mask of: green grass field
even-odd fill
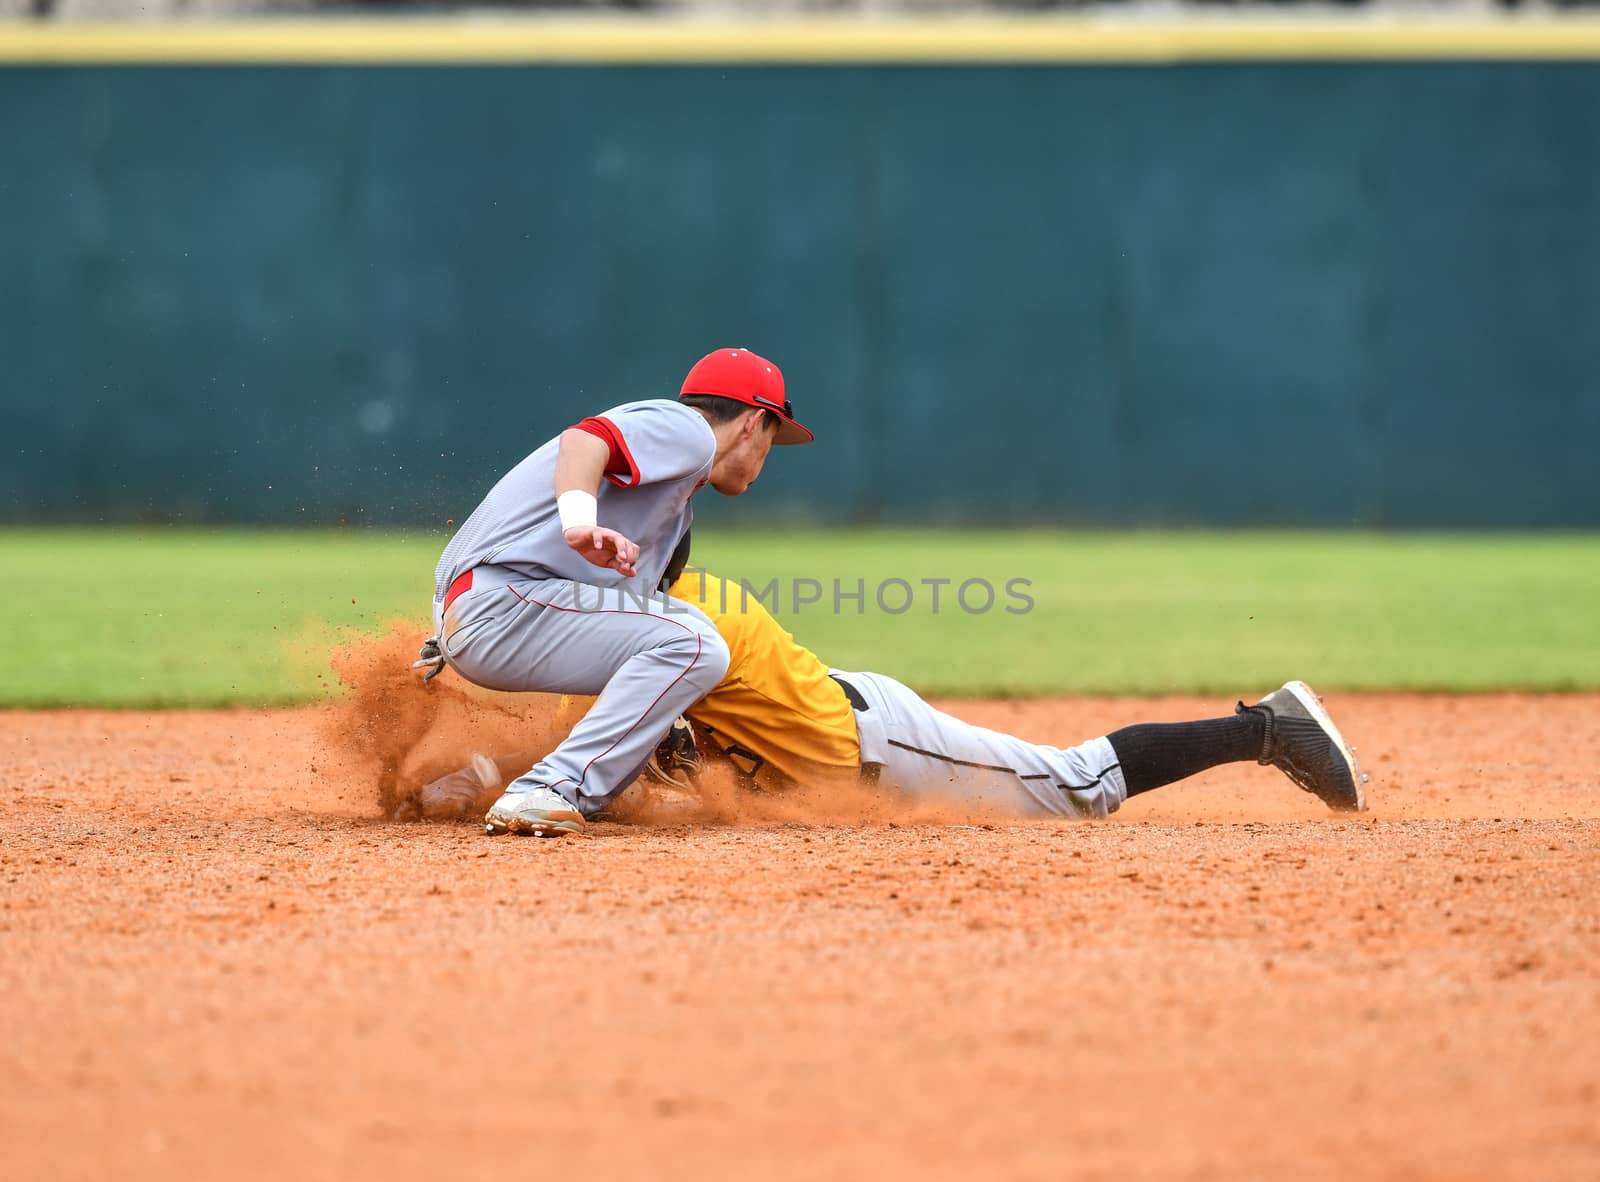
[[[777,577],[783,590],[779,619],[834,666],[890,672],[927,693],[974,695],[1193,692],[1247,695],[1299,675],[1326,689],[1600,689],[1600,537],[1575,536],[887,531],[711,532],[696,537],[696,565],[761,586]],[[363,532],[150,531],[0,531],[0,601],[11,627],[0,705],[146,707],[286,704],[314,700],[331,690],[326,657],[336,643],[402,617],[424,631],[440,535]],[[994,610],[970,615],[953,602],[955,583],[983,578],[1003,589]],[[872,590],[885,578],[905,579],[917,594],[912,610],[898,616],[878,610]],[[1003,587],[1011,579],[1029,579],[1032,611],[1008,615]],[[823,601],[793,610],[791,579],[819,581]],[[849,590],[866,581],[865,611],[848,601],[833,613],[833,579]],[[924,579],[949,579],[936,614]]]

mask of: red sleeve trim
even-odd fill
[[[605,478],[615,486],[624,488],[637,486],[641,474],[623,435],[610,420],[600,416],[592,416],[573,425],[572,429],[580,430],[595,436],[607,444],[610,452],[604,471]]]

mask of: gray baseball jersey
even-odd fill
[[[620,470],[609,470],[597,493],[597,523],[618,532],[641,548],[635,576],[629,580],[616,571],[590,564],[565,542],[557,510],[553,483],[560,437],[548,441],[500,479],[447,545],[435,572],[435,597],[441,599],[458,574],[481,564],[492,563],[533,579],[568,579],[598,587],[622,587],[645,595],[655,589],[677,543],[692,521],[691,498],[709,476],[716,446],[712,431],[702,414],[673,400],[647,400],[624,404],[596,416],[609,436]]]

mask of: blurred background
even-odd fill
[[[2,1],[13,20],[0,25],[0,352],[13,455],[0,473],[0,517],[12,522],[433,523],[462,518],[498,473],[576,416],[629,399],[673,393],[690,363],[713,346],[743,344],[777,360],[817,446],[779,461],[744,503],[702,498],[709,519],[767,514],[829,522],[1505,527],[1600,525],[1600,32],[1584,19],[1472,20],[1467,4],[1427,5],[1442,21],[1335,21],[1286,3],[1274,21],[1114,20],[1122,5],[1096,7],[1096,19],[744,20],[656,16],[550,22],[503,7],[283,0]]]
[[[848,551],[883,574],[942,569],[966,542],[903,532],[967,526],[991,531],[980,575],[1037,579],[1040,615],[983,621],[962,650],[946,617],[937,643],[907,645],[870,619],[795,624],[839,664],[881,665],[951,693],[1208,689],[1321,670],[1346,687],[1599,686],[1600,463],[1600,22],[1567,4],[1159,4],[775,3],[653,3],[477,6],[349,0],[0,0],[0,394],[9,431],[0,481],[0,572],[37,664],[59,673],[0,701],[300,701],[315,684],[275,663],[243,681],[222,657],[197,681],[193,633],[159,622],[175,571],[230,653],[303,614],[376,627],[380,608],[422,617],[442,534],[523,454],[579,417],[625,400],[674,394],[690,363],[715,346],[744,345],[777,360],[816,445],[778,456],[745,499],[699,498],[698,553],[727,573],[829,575],[819,564]],[[87,569],[130,605],[94,621],[105,643],[74,655],[47,638],[94,632],[83,619],[56,626]],[[304,532],[272,543],[170,541],[181,527],[343,527],[345,541]],[[109,678],[105,656],[133,635],[165,663]],[[1304,545],[1207,536],[1214,529],[1320,530]],[[349,527],[379,527],[398,549],[353,550]],[[985,657],[1000,645],[1028,648],[1030,672]],[[37,530],[142,526],[126,537]],[[1450,531],[1454,542],[1409,542],[1417,530]],[[884,530],[847,544],[840,528]],[[214,588],[201,573],[244,571]]]

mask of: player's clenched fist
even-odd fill
[[[589,562],[597,566],[614,569],[628,578],[635,575],[635,564],[640,554],[638,546],[614,530],[596,526],[575,526],[564,531],[564,537],[568,545]]]

